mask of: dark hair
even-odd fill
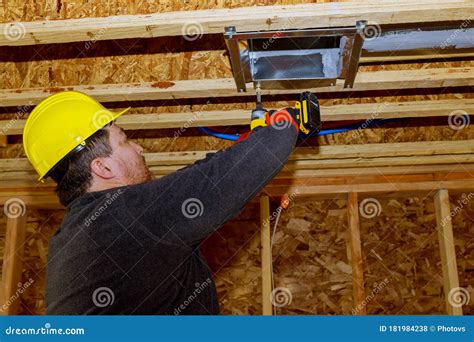
[[[75,199],[86,193],[91,184],[92,179],[91,168],[91,163],[95,158],[106,157],[112,155],[112,149],[109,142],[109,134],[108,127],[112,124],[108,124],[103,128],[99,130],[86,140],[86,144],[79,152],[73,151],[60,161],[46,176],[51,178],[58,184],[55,190],[61,204],[67,206]]]

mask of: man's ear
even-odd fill
[[[114,177],[115,176],[113,170],[112,172],[112,167],[107,161],[105,158],[95,158],[91,163],[91,172],[101,178],[105,179],[109,179]]]

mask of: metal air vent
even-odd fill
[[[356,75],[364,38],[362,32],[366,26],[366,21],[358,21],[354,27],[348,27],[324,29],[309,29],[274,31],[236,32],[235,27],[226,27],[225,32],[225,38],[229,52],[234,78],[239,91],[246,91],[246,82],[260,83],[262,89],[305,89],[314,87],[335,85],[337,79],[345,79],[344,87],[352,87]]]

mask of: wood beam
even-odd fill
[[[201,34],[223,33],[226,26],[235,26],[238,31],[293,29],[325,27],[354,26],[356,20],[363,19],[376,25],[463,20],[472,17],[472,3],[468,0],[420,0],[416,2],[405,0],[389,0],[381,4],[373,1],[306,4],[297,5],[244,7],[232,9],[217,9],[171,12],[137,15],[126,15],[97,18],[88,18],[0,24],[0,45],[14,46],[103,40],[133,38],[147,38],[165,36],[178,36],[186,34],[187,28],[192,25]],[[15,27],[20,29],[20,37],[7,34],[15,31]]]
[[[406,175],[408,177],[412,175],[424,175],[425,180],[435,180],[434,174],[444,174],[463,175],[459,178],[468,179],[474,175],[474,164],[460,164],[438,165],[434,165],[395,166],[389,167],[370,167],[325,169],[315,170],[311,169],[307,170],[302,170],[282,171],[274,178],[285,180],[291,179],[297,182],[301,179],[317,179],[318,181],[330,179],[340,179],[339,184],[347,184],[347,179],[358,179],[365,178],[374,180],[383,178],[388,179],[392,176]],[[37,183],[34,172],[25,173],[19,172],[7,172],[2,174],[2,180],[0,180],[0,190],[17,189],[32,189],[32,191],[45,191],[49,189],[54,189],[55,185],[53,181],[48,179],[43,183]],[[157,179],[177,170],[182,167],[171,166],[173,167],[151,167],[150,169]],[[380,183],[380,180],[375,181]]]
[[[270,221],[270,206],[269,197],[263,194],[260,198],[260,210],[261,232],[261,257],[262,279],[262,311],[263,315],[272,315],[273,310],[272,301],[272,255],[271,244]]]
[[[469,114],[474,114],[474,99],[453,99],[451,100],[439,100],[396,102],[353,104],[331,105],[327,106],[321,105],[321,121],[366,120],[396,118],[447,116],[456,110],[463,111]],[[205,126],[228,126],[249,124],[250,118],[250,110],[245,109],[239,110],[190,112],[186,113],[168,113],[123,115],[116,120],[117,124],[126,130],[183,128]],[[1,120],[0,125],[0,131],[7,135],[22,134],[26,120]]]
[[[19,298],[23,288],[21,284],[23,264],[23,256],[26,232],[27,218],[27,212],[25,204],[17,198],[12,198],[16,201],[7,204],[8,208],[6,210],[8,213],[4,250],[2,276],[2,298],[0,310],[0,315],[13,315],[17,314],[19,306]]]
[[[437,226],[441,258],[443,279],[444,294],[446,303],[447,313],[450,315],[463,315],[462,306],[453,305],[452,292],[450,291],[460,291],[455,249],[451,216],[451,211],[449,199],[449,193],[447,189],[441,189],[436,192],[434,196]]]
[[[448,163],[457,164],[468,163],[474,151],[474,140],[459,140],[455,141],[432,141],[397,143],[361,144],[341,145],[333,145],[296,148],[289,158],[289,162],[298,162],[302,166],[304,162],[315,161],[320,161],[329,168],[341,166],[341,160],[347,162],[346,166],[350,164],[357,164],[356,160],[377,160],[377,158],[386,158],[385,166],[396,165],[417,165],[425,163],[430,164],[429,158],[434,158],[438,164]],[[185,166],[203,158],[209,153],[217,152],[214,150],[202,151],[165,152],[153,153],[145,153],[145,158],[148,166]],[[2,158],[0,162],[0,172],[33,171],[32,167],[26,158]],[[419,158],[424,162],[418,163]],[[443,157],[447,162],[442,162]]]
[[[0,90],[0,103],[5,107],[37,103],[49,95],[63,90],[76,90],[89,94],[99,101],[104,102],[138,101],[145,100],[161,100],[195,98],[204,98],[246,96],[256,95],[252,85],[248,84],[248,92],[237,92],[233,78],[224,78],[222,79],[187,80],[118,84],[77,85],[47,88],[31,88],[9,89]],[[408,70],[383,70],[367,72],[359,72],[352,89],[343,88],[344,80],[338,80],[335,86],[318,87],[311,90],[318,93],[327,92],[367,91],[376,90],[449,87],[471,86],[474,82],[474,67],[456,67],[452,68],[439,68]],[[287,89],[285,90],[262,90],[263,95],[278,94],[289,94],[300,93],[301,89]]]
[[[459,180],[442,180],[419,182],[405,182],[395,183],[387,182],[383,183],[361,184],[314,185],[286,185],[270,187],[266,188],[266,193],[271,196],[281,196],[287,193],[297,192],[299,197],[311,197],[317,199],[340,198],[345,198],[347,193],[352,192],[356,192],[363,196],[403,196],[407,197],[415,195],[418,196],[432,196],[437,189],[442,188],[449,189],[456,193],[460,193],[474,190],[474,178]]]
[[[386,175],[368,176],[362,172],[358,175],[343,177],[335,177],[329,172],[316,178],[311,175],[301,175],[301,178],[276,178],[269,183],[265,189],[267,195],[279,197],[292,192],[298,191],[298,195],[302,197],[310,197],[316,199],[345,199],[348,192],[357,192],[360,198],[374,196],[399,198],[413,196],[431,196],[441,187],[448,189],[454,194],[460,194],[467,191],[474,191],[474,179],[471,173],[455,173],[449,172],[439,174],[435,173],[408,175],[401,170],[399,174],[390,176]],[[28,206],[36,208],[62,209],[54,192],[54,187],[39,188],[25,187],[17,182],[13,188],[0,188],[0,204],[4,204],[9,198],[14,197],[22,199]]]
[[[357,193],[352,192],[348,194],[348,222],[350,250],[351,256],[352,274],[353,294],[354,306],[353,313],[356,315],[365,315],[367,311],[364,302],[366,298],[365,291],[365,287],[363,269],[363,261],[360,235],[359,212],[358,197]]]

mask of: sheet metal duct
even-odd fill
[[[335,85],[337,78],[345,78],[345,87],[352,87],[357,70],[363,42],[362,32],[366,25],[366,21],[360,21],[353,27],[275,31],[249,32],[236,33],[235,27],[226,27],[225,36],[238,91],[246,91],[246,82],[259,82],[262,89],[313,88],[314,87]]]
[[[442,49],[444,53],[467,52],[474,51],[474,30],[470,22],[448,26],[432,25],[415,28],[390,28],[383,29],[378,26],[368,25],[366,21],[358,21],[354,27],[270,31],[236,32],[235,27],[226,27],[224,35],[228,49],[235,82],[239,91],[246,91],[246,83],[253,82],[255,85],[258,81],[262,89],[304,89],[335,85],[337,79],[345,79],[344,88],[352,88],[357,73],[360,57],[434,54],[435,49]]]

